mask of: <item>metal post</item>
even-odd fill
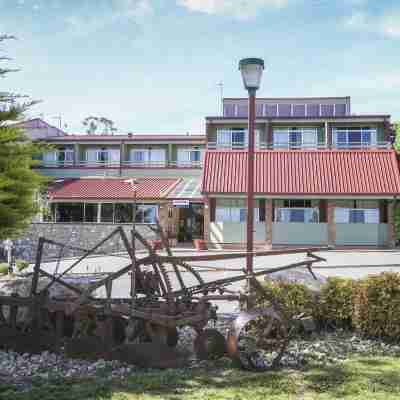
[[[249,89],[248,110],[248,129],[247,174],[247,246],[246,267],[247,274],[253,273],[253,255],[249,253],[253,252],[253,243],[254,221],[254,145],[255,123],[255,99],[256,89]]]
[[[132,259],[131,282],[131,316],[136,305],[136,248],[135,250],[136,244],[135,245],[136,237],[136,229],[135,224],[136,226],[137,202],[137,198],[136,200],[137,195],[136,187],[133,188],[134,195],[133,212],[133,216],[132,239]]]

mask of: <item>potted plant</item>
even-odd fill
[[[153,251],[160,250],[162,249],[162,241],[160,240],[153,240],[149,243],[151,243],[151,246]]]
[[[200,251],[207,250],[207,245],[205,240],[203,239],[194,239],[194,245],[196,249],[196,250]]]
[[[184,242],[185,240],[185,231],[183,226],[179,226],[177,234],[177,241],[180,242]]]

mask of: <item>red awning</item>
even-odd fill
[[[255,152],[255,192],[261,194],[293,196],[293,195],[396,195],[400,194],[400,175],[396,153],[392,150],[309,150],[290,151],[272,150]],[[247,151],[208,151],[205,156],[202,190],[203,194],[236,193],[245,193],[247,189],[246,177],[247,171]]]
[[[50,200],[64,200],[68,201],[75,200],[133,200],[134,194],[132,186],[128,181],[130,178],[121,179],[105,178],[82,178],[80,179],[66,179],[51,186],[48,193]],[[180,179],[145,178],[137,179],[137,199],[162,199],[179,183]]]

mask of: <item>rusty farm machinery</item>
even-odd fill
[[[258,309],[251,309],[254,293],[265,290],[256,278],[276,272],[299,267],[307,268],[313,275],[311,267],[316,262],[325,260],[316,254],[321,248],[263,251],[253,252],[254,257],[285,254],[304,254],[304,258],[292,264],[260,270],[250,275],[244,271],[238,275],[206,282],[193,262],[230,260],[246,257],[247,253],[240,252],[174,256],[169,246],[168,240],[159,225],[149,226],[154,235],[159,235],[164,252],[157,252],[149,241],[133,227],[130,238],[120,226],[89,250],[71,246],[41,237],[39,241],[28,296],[13,294],[0,297],[0,347],[26,353],[36,353],[44,351],[63,351],[71,357],[82,357],[115,359],[145,367],[176,367],[184,365],[186,359],[177,349],[180,328],[191,327],[195,333],[193,347],[197,358],[204,359],[226,355],[236,360],[247,369],[263,369],[278,365],[289,341],[292,321],[288,318],[272,296],[269,307]],[[121,241],[126,250],[127,265],[117,270],[100,276],[84,288],[66,279],[74,268],[94,253],[107,255],[99,250],[110,239]],[[218,319],[216,301],[236,301],[247,305],[233,321],[226,338],[209,323]],[[247,349],[243,336],[252,322],[263,317],[263,349],[269,354],[270,362],[260,364],[252,352]],[[60,249],[59,254],[66,248],[81,251],[81,255],[62,271],[47,272],[43,266],[46,245]],[[113,284],[121,277],[129,279],[130,294],[124,298],[113,297]],[[253,289],[247,294],[231,290],[232,284],[246,281]],[[71,295],[67,297],[49,295],[52,285],[58,285],[66,289]],[[26,317],[21,320],[18,316],[24,309]],[[99,289],[103,290],[103,296],[95,295]],[[144,251],[136,251],[139,244]]]

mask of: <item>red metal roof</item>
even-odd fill
[[[48,195],[51,200],[132,200],[134,196],[131,184],[127,182],[130,178],[121,179],[105,178],[83,178],[79,179],[67,179],[61,182],[56,182],[49,190]],[[137,180],[137,199],[159,199],[163,198],[179,183],[180,179],[145,178],[141,178]]]
[[[289,151],[272,150],[255,152],[255,193],[277,195],[393,195],[400,194],[400,176],[396,153],[392,150],[353,150]],[[243,193],[247,191],[246,176],[247,151],[208,151],[205,156],[202,192],[206,194],[217,193]]]

